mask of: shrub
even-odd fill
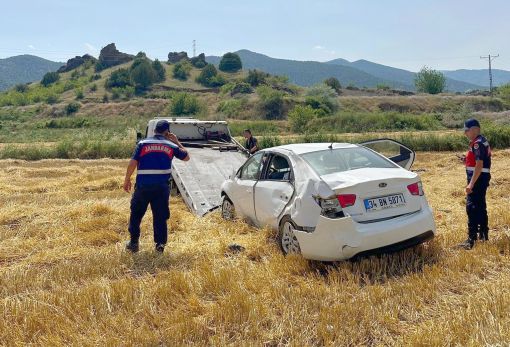
[[[120,69],[114,71],[106,81],[105,83],[105,87],[108,88],[123,87],[133,85],[133,82],[131,78],[130,72],[129,70],[124,68],[120,68]]]
[[[257,89],[257,93],[260,97],[261,107],[265,114],[265,119],[282,119],[284,115],[284,93],[280,91],[275,90],[268,86],[259,86]]]
[[[54,94],[50,94],[52,95],[47,96],[46,101],[47,104],[52,105],[58,102],[58,97]]]
[[[418,92],[422,92],[432,94],[436,94],[441,93],[444,89],[446,85],[446,79],[444,75],[440,71],[434,70],[425,66],[416,74],[415,81],[415,85]]]
[[[84,98],[84,93],[82,88],[77,88],[75,91],[75,95],[77,100],[80,100]]]
[[[60,79],[60,75],[56,72],[47,72],[43,77],[41,81],[41,84],[46,87],[56,82]]]
[[[340,94],[341,90],[341,85],[338,79],[334,77],[327,78],[329,79],[324,80],[324,84],[325,84],[333,89],[338,94]]]
[[[305,106],[297,105],[289,112],[288,117],[290,127],[293,132],[298,133],[302,133],[306,131],[309,123],[312,119],[316,118],[317,114],[315,109],[308,105]]]
[[[314,109],[319,110],[317,114],[320,115],[327,115],[332,113],[338,109],[338,103],[336,97],[337,95],[334,89],[325,84],[318,84],[307,89],[305,103],[310,106]]]
[[[29,88],[27,84],[21,83],[22,84],[17,84],[14,88],[17,92],[22,93],[23,93],[27,92]]]
[[[156,76],[156,78],[155,82],[161,82],[165,81],[165,76],[166,72],[164,67],[158,59],[156,59],[152,64],[152,68],[154,69]]]
[[[497,89],[497,95],[505,101],[505,102],[510,103],[510,83],[499,86]]]
[[[92,81],[96,81],[100,79],[101,79],[101,75],[96,73],[97,74],[93,74],[90,78],[91,83]]]
[[[157,75],[151,64],[148,59],[136,59],[133,63],[130,74],[133,81],[135,85],[138,90],[145,90],[149,88],[157,79]]]
[[[391,89],[390,86],[389,86],[385,84],[379,83],[381,84],[377,84],[376,87],[377,90],[382,90],[386,91]]]
[[[107,103],[109,102],[109,98],[107,93],[106,92],[103,96],[102,101],[103,103]]]
[[[174,94],[172,99],[171,112],[174,115],[184,115],[195,114],[200,111],[200,106],[197,98],[194,95],[184,92]]]
[[[231,73],[239,71],[242,67],[242,63],[240,58],[238,54],[229,52],[229,53],[224,54],[220,62],[219,67],[220,70],[226,72],[231,72]]]
[[[249,84],[245,82],[236,82],[230,92],[232,96],[236,94],[248,94],[253,92],[253,89],[250,84]]]
[[[205,55],[203,52],[196,57],[192,57],[190,60],[191,63],[194,67],[199,68],[203,68],[208,64],[205,59]]]
[[[270,75],[264,72],[254,69],[255,70],[250,70],[248,71],[248,75],[245,80],[247,83],[254,87],[256,87],[260,85],[265,83],[267,77],[271,76]]]
[[[72,102],[68,104],[67,104],[65,108],[65,111],[67,115],[70,115],[75,113],[80,109],[81,105],[81,104],[76,102]]]
[[[97,86],[96,84],[92,84],[89,89],[91,91],[89,92],[93,92],[97,91]]]
[[[218,74],[217,70],[214,65],[210,64],[207,64],[203,69],[200,74],[196,79],[197,82],[207,87],[218,87],[224,85],[226,82],[224,78],[220,75]]]
[[[233,117],[237,115],[241,111],[245,103],[247,102],[243,99],[231,99],[220,102],[220,103],[217,109],[218,112],[223,114],[229,117]]]
[[[177,63],[176,63],[173,68],[173,76],[175,79],[182,80],[187,80],[190,74],[191,68],[191,64],[187,61],[181,61]]]
[[[80,76],[80,75],[79,71],[75,69],[76,70],[73,70],[70,76],[70,79],[75,80],[79,78]]]

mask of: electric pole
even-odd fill
[[[196,40],[193,40],[193,57],[196,57]]]
[[[492,95],[493,84],[492,73],[491,64],[492,60],[500,56],[499,55],[492,55],[491,57],[490,53],[488,56],[481,56],[480,59],[488,59],[489,65],[489,71],[490,89],[490,94]]]

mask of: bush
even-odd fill
[[[20,93],[24,93],[28,91],[29,88],[27,84],[21,83],[22,84],[18,84],[14,87],[14,91],[15,90]]]
[[[70,76],[70,79],[75,80],[79,78],[80,76],[80,75],[79,71],[75,69],[76,70],[73,70]]]
[[[54,94],[50,94],[52,95],[47,96],[46,101],[47,104],[52,105],[58,102],[58,97]]]
[[[226,82],[224,78],[220,75],[218,74],[217,70],[214,65],[210,64],[207,64],[203,69],[200,74],[196,79],[196,81],[204,86],[209,87],[219,87],[225,84]]]
[[[195,114],[200,111],[200,106],[197,98],[194,95],[184,92],[174,94],[172,99],[171,112],[174,115],[186,115]]]
[[[238,94],[248,94],[253,92],[253,89],[250,84],[249,84],[245,82],[236,82],[230,92],[232,96]]]
[[[225,72],[229,72],[231,73],[239,71],[242,67],[242,63],[240,58],[238,54],[233,53],[229,52],[229,53],[224,54],[220,62],[219,67],[220,70]]]
[[[506,102],[509,103],[510,103],[510,83],[504,85],[502,85],[497,88],[497,95]]]
[[[84,93],[82,88],[77,88],[75,91],[75,96],[77,100],[80,100],[84,98]]]
[[[100,79],[101,79],[101,75],[96,73],[97,74],[93,74],[90,78],[90,82],[96,81]]]
[[[298,133],[304,133],[308,129],[308,125],[311,120],[317,117],[317,113],[315,109],[308,105],[305,106],[297,105],[289,112],[288,117],[290,127],[293,132]]]
[[[391,89],[390,86],[389,86],[385,84],[377,84],[376,87],[377,90],[382,90],[387,91]]]
[[[196,57],[192,57],[190,60],[191,63],[194,67],[199,68],[203,68],[208,64],[205,59],[205,55],[203,52]]]
[[[243,99],[231,99],[220,102],[220,103],[216,111],[227,116],[228,117],[234,117],[239,114],[245,105],[247,100]]]
[[[318,84],[307,89],[305,103],[313,108],[313,109],[318,110],[318,115],[328,115],[332,113],[338,109],[338,103],[336,97],[337,95],[334,89],[325,84]]]
[[[257,93],[260,97],[261,108],[265,114],[265,118],[270,120],[277,119],[282,119],[284,116],[284,99],[285,93],[275,90],[268,86],[259,86],[257,89]]]
[[[446,79],[444,75],[440,71],[434,70],[425,66],[416,74],[415,81],[415,85],[418,92],[422,92],[432,94],[436,94],[441,93],[444,89],[446,85]]]
[[[164,67],[158,59],[157,59],[152,63],[152,67],[154,70],[156,75],[156,79],[155,82],[161,82],[165,81],[165,78],[166,72]]]
[[[130,74],[133,81],[137,89],[142,91],[147,89],[154,83],[155,83],[158,77],[156,72],[153,68],[151,64],[148,59],[140,58],[142,59],[135,59],[131,68]]]
[[[133,82],[131,78],[130,72],[129,70],[124,68],[120,68],[120,69],[114,71],[106,81],[105,83],[105,87],[110,89],[111,88],[117,88],[115,87],[121,88],[127,86],[133,85]]]
[[[67,115],[70,115],[75,113],[80,109],[81,105],[81,104],[76,102],[72,102],[68,104],[67,104],[65,108],[65,111]]]
[[[97,86],[96,84],[92,84],[89,89],[90,92],[94,92],[97,91]]]
[[[106,92],[103,96],[102,101],[103,103],[107,103],[109,102],[109,98],[107,93]]]
[[[43,77],[41,81],[41,84],[46,87],[56,82],[60,79],[60,75],[56,72],[47,72]]]
[[[181,61],[177,63],[176,63],[173,68],[173,76],[175,79],[182,80],[184,81],[188,79],[189,75],[190,75],[191,67],[190,63],[187,61]]]
[[[270,75],[264,72],[253,69],[255,70],[250,70],[248,71],[248,75],[245,80],[245,81],[253,87],[256,87],[266,82],[266,78],[270,76]]]
[[[341,85],[338,79],[334,77],[327,78],[329,79],[324,80],[324,84],[325,84],[333,89],[338,94],[342,93],[341,92]]]

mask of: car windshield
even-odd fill
[[[385,158],[364,147],[353,147],[349,148],[345,148],[320,151],[302,154],[301,156],[320,176],[324,175],[363,168],[398,168],[398,166]]]

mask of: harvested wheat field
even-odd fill
[[[150,212],[142,226],[143,236],[140,253],[133,256],[123,251],[129,208],[129,195],[121,190],[126,160],[52,160],[32,162],[6,160],[0,163],[0,345],[134,345],[138,346],[175,345],[467,345],[510,344],[510,155],[510,151],[495,151],[493,159],[493,178],[488,197],[491,232],[489,242],[476,245],[472,251],[457,250],[454,246],[465,239],[464,172],[453,153],[419,153],[414,169],[420,170],[427,195],[435,212],[438,234],[433,241],[404,252],[352,262],[329,264],[305,261],[298,256],[283,257],[274,241],[275,234],[268,230],[258,230],[242,222],[224,222],[217,212],[202,219],[194,217],[177,197],[172,197],[169,243],[164,255],[156,255],[153,250]],[[228,252],[228,244],[238,243],[247,249],[238,253]]]

